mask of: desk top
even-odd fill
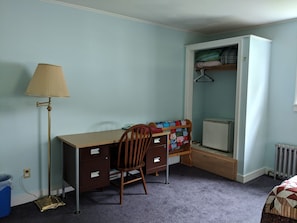
[[[75,148],[80,148],[110,144],[119,142],[120,139],[125,130],[119,129],[115,130],[112,130],[96,132],[85,133],[68,135],[57,136],[58,139],[67,144]],[[153,133],[153,137],[164,136],[162,135],[167,135],[170,133],[166,132],[163,132],[159,133]]]

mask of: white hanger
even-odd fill
[[[214,79],[205,73],[205,69],[203,68],[201,69],[200,70],[200,74],[196,79],[195,77],[194,82],[214,82]]]

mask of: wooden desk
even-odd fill
[[[79,200],[79,196],[80,192],[87,191],[110,185],[109,184],[109,179],[111,150],[116,147],[124,131],[124,130],[119,129],[117,130],[113,130],[107,131],[86,133],[58,136],[58,139],[62,141],[63,157],[63,197],[65,194],[65,182],[66,182],[76,189],[76,213],[80,213]],[[163,132],[161,133],[154,133],[152,141],[146,157],[146,166],[145,172],[150,173],[166,169],[165,183],[167,184],[169,175],[168,160],[168,132]],[[160,153],[165,153],[166,159],[162,158]]]

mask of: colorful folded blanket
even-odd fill
[[[170,140],[169,145],[169,151],[177,150],[181,148],[184,144],[188,144],[189,142],[189,137],[187,128],[175,128],[170,130],[169,139]],[[185,125],[187,124],[186,120],[178,120],[174,121],[170,121],[160,122],[156,122],[157,129],[158,128],[167,128],[173,126],[180,126]]]

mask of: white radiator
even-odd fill
[[[297,160],[296,162],[297,154],[297,147],[292,145],[284,144],[276,144],[275,147],[275,159],[274,176],[275,180],[277,175],[280,178],[289,178],[295,175],[296,174],[297,166]]]
[[[231,152],[233,149],[233,134],[234,136],[233,125],[234,127],[233,121],[229,120],[206,119],[203,121],[203,125],[202,144],[203,146],[226,152]]]

